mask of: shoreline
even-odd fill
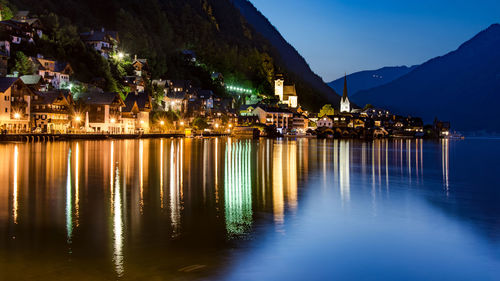
[[[0,135],[0,143],[5,142],[49,142],[60,141],[83,140],[110,140],[133,139],[147,139],[170,138],[200,138],[223,137],[246,138],[252,139],[252,137],[244,136],[232,136],[229,134],[207,134],[187,136],[182,133],[161,133],[139,134],[106,134],[103,133],[99,134],[12,134]],[[297,139],[301,138],[314,139],[341,139],[364,140],[369,141],[379,139],[432,139],[434,138],[414,137],[408,137],[390,136],[382,138],[355,138],[351,137],[341,138],[318,138],[317,136],[309,135],[283,135],[285,136],[273,137],[262,136],[258,138],[265,138],[278,139],[282,138],[291,139],[295,138]]]

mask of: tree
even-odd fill
[[[23,52],[19,51],[16,55],[14,70],[18,72],[22,75],[29,75],[33,74],[34,70],[33,64],[32,63],[29,59]]]
[[[330,115],[334,115],[334,110],[331,104],[327,104],[323,106],[318,115],[320,118],[324,116]]]
[[[362,109],[364,110],[371,109],[375,107],[371,104],[366,104],[364,108]]]
[[[14,13],[11,8],[9,2],[5,0],[0,0],[0,20],[5,21],[3,20],[8,20],[12,18]]]
[[[203,118],[199,117],[196,117],[193,122],[193,126],[199,130],[203,130],[208,128],[209,126],[207,122]]]

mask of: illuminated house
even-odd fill
[[[167,93],[170,92],[184,92],[189,93],[193,92],[194,89],[190,80],[167,80],[167,82],[165,86]]]
[[[0,29],[2,32],[10,37],[10,42],[14,44],[29,43],[34,43],[35,35],[41,38],[43,34],[43,27],[40,20],[36,18],[28,18],[29,12],[27,11],[20,11],[15,17],[9,20],[0,21]]]
[[[128,87],[129,87],[131,92],[143,92],[145,89],[145,84],[144,79],[140,76],[125,76],[124,79],[124,84]]]
[[[323,116],[317,120],[317,127],[320,128],[324,127],[327,128],[332,128],[333,126],[333,116]]]
[[[240,105],[239,114],[241,116],[253,116],[253,111],[257,105],[242,105],[241,107]]]
[[[133,60],[132,65],[134,68],[135,75],[139,77],[146,76],[148,76],[148,66],[147,59],[143,59],[137,58],[137,55],[135,55]]]
[[[88,45],[92,47],[97,51],[104,57],[108,59],[112,53],[116,52],[117,47],[119,42],[118,32],[114,31],[108,31],[103,28],[99,31],[92,30],[89,32],[81,33],[80,36],[83,42]]]
[[[294,113],[293,116],[293,120],[292,118],[293,123],[292,127],[295,132],[299,134],[303,134],[307,131],[309,124],[309,119],[307,118],[303,115],[298,113]]]
[[[40,128],[40,131],[46,133],[66,133],[71,124],[71,119],[74,102],[70,90],[58,90],[54,91],[42,92],[38,91],[33,93],[31,105],[31,128]]]
[[[186,93],[182,91],[180,92],[173,92],[173,91],[166,94],[163,99],[163,107],[165,111],[169,111],[184,112],[187,107],[186,103],[187,105]]]
[[[106,93],[98,91],[91,91],[79,95],[76,100],[83,102],[86,106],[86,110],[85,114],[82,118],[85,122],[85,129],[92,132],[115,133],[124,133],[125,130],[121,122],[121,112],[125,104],[118,93]]]
[[[290,129],[291,131],[293,124],[293,113],[289,110],[276,107],[270,107],[262,105],[258,105],[253,111],[253,115],[258,117],[260,123],[264,124],[268,126],[275,126],[277,130],[281,133],[286,133]]]
[[[65,62],[61,62],[54,60],[42,58],[31,58],[38,70],[38,74],[43,77],[44,80],[58,90],[63,84],[69,84],[70,80],[70,76],[74,73],[72,68],[69,63]]]
[[[14,16],[13,20],[19,22],[21,22],[27,24],[32,32],[36,34],[40,39],[43,35],[43,27],[41,21],[37,18],[31,18],[29,17],[30,11],[18,11],[16,15]]]
[[[32,91],[24,84],[20,78],[10,78],[2,77],[0,80],[0,130],[14,133],[25,132],[29,131],[30,113],[30,106]]]
[[[126,119],[132,119],[134,122],[134,126],[133,130],[136,131],[148,132],[149,130],[150,119],[149,119],[152,108],[152,98],[147,94],[143,92],[136,92],[128,94],[125,100],[125,106],[122,111],[122,118],[125,124]],[[125,126],[125,133],[134,133],[130,131],[130,126]],[[127,124],[131,124],[130,122]]]
[[[293,108],[297,108],[298,106],[298,98],[296,92],[295,85],[285,85],[285,81],[282,75],[277,75],[276,79],[275,80],[275,96],[278,96],[280,104],[286,104],[288,107]]]
[[[202,106],[201,110],[204,111],[210,110],[214,108],[214,95],[212,91],[210,90],[200,90],[197,92],[197,96],[198,98],[201,102]]]

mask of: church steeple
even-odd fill
[[[344,100],[348,98],[347,83],[347,75],[345,74],[344,82],[344,86],[342,99]]]
[[[347,83],[347,75],[345,75],[344,82],[344,88],[342,97],[340,103],[340,113],[345,112],[349,113],[351,110],[350,106],[350,102],[348,98]]]

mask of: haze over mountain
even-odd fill
[[[358,72],[347,75],[349,96],[354,97],[359,91],[366,90],[386,84],[393,81],[402,76],[408,73],[413,70],[416,66],[409,67],[405,66],[398,66],[394,67],[386,67],[375,70],[370,70]],[[340,78],[327,84],[338,93],[343,92],[344,84],[344,77],[340,77]]]
[[[352,97],[353,101],[362,105],[370,103],[376,106],[387,108],[396,113],[420,116],[427,122],[432,121],[434,117],[451,122],[454,129],[466,131],[483,131],[500,133],[500,124],[497,113],[500,97],[500,24],[494,24],[460,46],[457,50],[440,57],[435,58],[417,67],[411,72],[385,85],[360,92]]]
[[[306,61],[298,52],[295,48],[286,41],[280,33],[269,21],[265,16],[254,7],[254,5],[247,0],[231,0],[234,5],[238,8],[245,18],[254,28],[258,32],[264,36],[279,52],[280,59],[284,66],[296,75],[312,85],[312,87],[323,95],[331,102],[336,105],[340,102],[340,96],[331,89],[323,80],[323,79],[313,72]]]

